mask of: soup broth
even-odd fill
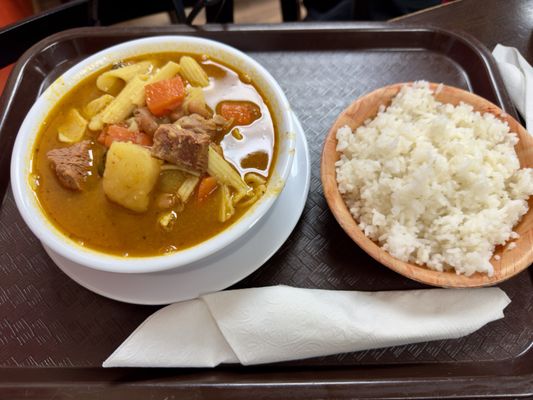
[[[265,98],[249,78],[220,62],[204,57],[173,53],[161,53],[130,59],[101,71],[85,79],[60,100],[44,122],[35,145],[32,163],[32,178],[39,203],[51,222],[66,235],[81,245],[110,254],[126,256],[153,256],[184,249],[200,243],[229,228],[263,196],[275,162],[277,147],[277,134],[271,110]],[[110,110],[124,92],[131,89],[135,79],[142,81],[142,92],[138,88],[130,98],[136,99],[122,114],[126,117],[115,121]],[[186,60],[204,73],[198,79],[188,71]],[[162,79],[155,79],[160,71],[168,71],[171,67],[178,72]],[[142,64],[134,75],[123,68]],[[86,164],[75,164],[81,160]]]

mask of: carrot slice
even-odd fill
[[[214,177],[210,176],[207,176],[201,180],[198,190],[198,200],[201,201],[210,195],[217,187],[217,181]]]
[[[227,120],[233,119],[233,125],[248,125],[250,124],[261,116],[261,112],[259,108],[255,103],[244,101],[226,101],[219,104],[219,114],[223,116]]]
[[[152,146],[153,144],[153,137],[143,132],[136,132],[135,134],[135,138],[134,143],[144,146]]]
[[[166,80],[159,81],[145,86],[146,104],[151,113],[157,116],[162,116],[169,113],[180,105],[181,105],[185,97],[185,90],[182,78],[178,76],[177,77]]]
[[[103,129],[99,134],[97,138],[97,140],[100,144],[105,145],[105,139],[107,134],[106,133],[106,129]]]
[[[110,125],[105,129],[101,132],[97,139],[97,141],[107,147],[110,147],[114,141],[127,142],[132,142],[140,145],[147,146],[151,146],[153,143],[152,137],[142,132],[135,132],[131,131],[124,127],[119,125]]]

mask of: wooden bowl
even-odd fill
[[[487,274],[477,273],[470,276],[458,275],[454,271],[446,272],[438,272],[420,265],[400,261],[381,248],[363,233],[350,213],[338,190],[336,178],[335,162],[341,157],[336,150],[336,132],[341,127],[347,125],[353,130],[362,125],[364,121],[375,116],[381,105],[388,105],[404,84],[400,83],[378,89],[358,99],[342,112],[329,131],[324,144],[321,162],[321,178],[327,202],[336,219],[347,234],[365,251],[378,262],[411,279],[430,285],[442,287],[476,287],[489,286],[505,280],[517,274],[528,267],[533,262],[533,199],[529,199],[529,210],[514,229],[520,236],[514,249],[508,249],[508,245],[497,247],[494,254],[500,256],[499,260],[492,258],[491,263],[494,267],[494,273],[490,278]],[[508,123],[511,131],[518,134],[520,141],[515,147],[521,167],[533,167],[533,139],[515,119],[507,115],[496,105],[474,94],[454,87],[444,86],[436,96],[439,101],[456,105],[462,101],[472,105],[476,111],[489,112]],[[438,84],[430,83],[431,90],[435,90]]]

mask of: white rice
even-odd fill
[[[427,82],[418,82],[411,86],[404,86],[386,110],[383,106],[375,118],[367,121],[353,132],[346,125],[337,131],[337,149],[342,155],[336,166],[338,187],[353,216],[364,233],[394,257],[404,261],[417,263],[438,271],[453,269],[459,274],[472,275],[475,271],[493,275],[493,267],[489,261],[496,246],[518,237],[512,230],[528,209],[527,199],[533,192],[533,169],[521,169],[513,146],[519,141],[515,133],[510,132],[507,124],[488,113],[482,115],[467,104],[456,106],[441,103],[434,98]]]

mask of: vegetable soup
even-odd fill
[[[211,58],[175,53],[160,53],[127,60],[113,65],[84,80],[59,101],[44,122],[35,145],[32,166],[32,184],[41,206],[52,223],[65,234],[83,246],[112,254],[127,256],[153,256],[184,249],[204,241],[226,229],[237,220],[264,195],[272,171],[277,149],[277,135],[271,111],[267,102],[250,78]]]

